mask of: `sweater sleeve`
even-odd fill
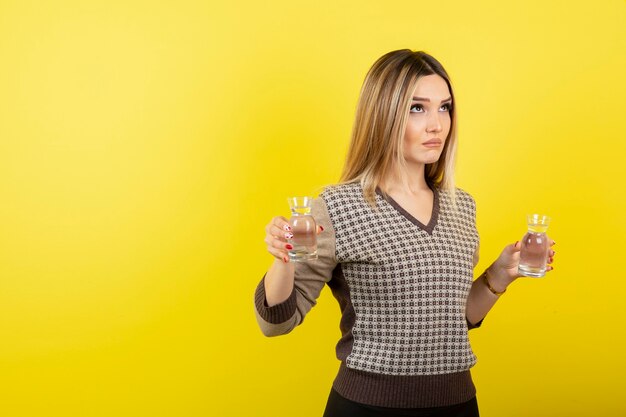
[[[332,278],[332,272],[337,264],[335,252],[335,232],[331,222],[325,202],[322,198],[316,198],[312,204],[312,214],[317,224],[322,226],[324,230],[317,236],[317,247],[318,259],[304,262],[295,262],[295,271],[294,288],[289,298],[280,304],[268,307],[265,294],[264,277],[258,285],[255,292],[255,310],[257,321],[264,335],[269,336],[275,336],[289,333],[302,322],[305,316],[315,304],[324,286]]]

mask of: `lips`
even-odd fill
[[[430,147],[436,147],[441,146],[442,142],[440,139],[432,139],[422,143],[423,146]]]

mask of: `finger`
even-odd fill
[[[318,225],[317,228],[317,234],[319,234],[324,231],[324,228],[320,225]]]
[[[268,250],[272,248],[281,250],[285,251],[286,250],[291,250],[293,249],[293,245],[271,236],[266,236],[265,241],[266,245],[268,246]]]
[[[552,246],[556,244],[556,242],[554,240],[550,239],[550,246]]]
[[[277,259],[283,262],[283,263],[287,263],[289,262],[289,258],[288,257],[287,252],[283,251],[273,248],[268,248],[268,252]]]
[[[516,241],[512,246],[512,247],[515,253],[516,252],[521,250],[521,245],[519,241]]]
[[[554,270],[554,267],[550,265],[546,267],[546,271],[548,272]]]
[[[551,257],[555,257],[554,256],[556,252],[554,250],[550,250],[549,252],[549,256]]]
[[[272,224],[285,231],[291,231],[291,227],[288,221],[285,217],[281,216],[277,216],[272,219]]]
[[[271,224],[268,228],[268,234],[275,238],[276,238],[284,242],[288,239],[294,238],[293,237],[293,233],[289,231],[286,231],[277,225]]]

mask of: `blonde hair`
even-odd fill
[[[405,49],[387,53],[376,61],[367,74],[360,92],[349,149],[340,182],[345,183],[360,181],[366,200],[375,207],[375,189],[387,175],[398,175],[402,181],[407,182],[403,149],[403,142],[413,93],[420,77],[435,74],[441,76],[447,83],[452,99],[452,105],[450,109],[451,127],[439,160],[425,167],[425,179],[430,186],[449,191],[453,202],[455,195],[454,168],[457,148],[455,103],[453,91],[449,77],[442,65],[434,58],[424,52]]]

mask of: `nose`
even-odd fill
[[[441,116],[439,112],[435,112],[431,114],[429,118],[428,117],[427,131],[430,132],[440,132],[442,129]]]

